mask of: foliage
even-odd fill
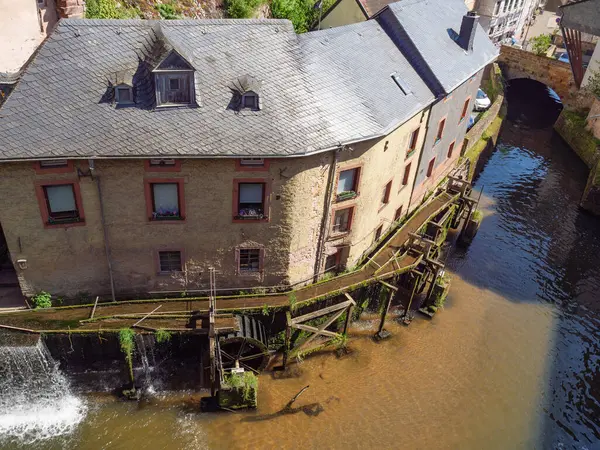
[[[261,0],[226,0],[225,5],[225,9],[228,17],[241,19],[244,18],[252,18],[257,8],[261,4]]]
[[[583,161],[590,167],[593,165],[596,160],[597,149],[600,144],[600,140],[594,137],[592,133],[586,129],[587,122],[586,117],[574,112],[563,109],[561,116],[563,118],[562,123],[557,122],[557,130],[559,133],[576,152]]]
[[[86,0],[86,9],[85,16],[86,18],[107,19],[124,19],[139,18],[140,14],[137,8],[125,6],[115,0]]]
[[[336,275],[334,271],[328,271],[323,274],[321,280],[319,281],[327,281],[336,277]]]
[[[155,338],[157,343],[162,343],[170,341],[172,337],[172,333],[166,330],[162,329],[158,329],[155,333]]]
[[[41,308],[48,308],[52,307],[52,298],[51,294],[45,291],[42,291],[34,296],[33,296],[32,300],[34,305],[36,309]]]
[[[550,34],[542,34],[531,39],[532,47],[533,52],[539,56],[544,56],[550,47],[552,42]]]
[[[343,333],[345,334],[340,334],[336,336],[331,339],[331,343],[335,346],[340,349],[342,348],[346,348],[348,343],[348,339],[347,334]]]
[[[133,354],[135,346],[135,340],[134,342],[135,333],[132,329],[128,328],[124,328],[119,331],[119,338],[120,348],[125,357],[127,363],[129,368],[130,378],[133,382]]]
[[[224,375],[224,382],[233,388],[242,390],[242,394],[245,401],[249,401],[252,399],[253,393],[257,390],[258,386],[258,379],[255,374],[251,371],[246,371],[242,373],[230,373]]]
[[[269,308],[268,304],[264,304],[262,307],[261,312],[262,310],[262,315],[267,316],[269,315]]]
[[[291,311],[295,311],[297,306],[297,299],[296,294],[295,292],[291,292],[288,296],[288,298],[290,309]]]
[[[307,0],[272,0],[271,7],[272,14],[274,18],[287,19],[291,21],[297,33],[302,33],[307,31],[310,29],[313,5]]]
[[[589,77],[585,87],[586,90],[591,93],[597,98],[600,99],[600,70],[591,71],[591,75]]]
[[[165,20],[171,20],[178,19],[181,17],[177,13],[176,7],[177,5],[175,1],[168,3],[156,4],[156,8],[161,18]]]
[[[480,223],[483,218],[483,213],[479,210],[475,210],[477,211],[474,211],[471,218],[475,221]]]

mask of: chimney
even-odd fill
[[[459,45],[465,50],[470,51],[473,49],[473,44],[478,23],[479,17],[476,12],[470,11],[465,15],[463,16],[458,40]]]
[[[59,18],[81,18],[84,16],[85,2],[84,0],[57,0],[56,5]]]

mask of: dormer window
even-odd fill
[[[191,90],[193,86],[192,79],[192,72],[187,73],[160,73],[156,74],[157,104],[159,106],[168,106],[187,105],[192,103],[192,92]]]
[[[259,95],[262,87],[262,81],[258,80],[250,75],[244,75],[230,82],[229,87],[233,94],[233,98],[231,107],[237,111],[244,109],[248,109],[256,111],[261,110],[261,104]]]
[[[252,109],[255,110],[259,109],[258,106],[258,96],[256,93],[252,92],[248,92],[242,95],[242,108]]]
[[[133,104],[133,95],[131,86],[117,86],[115,89],[115,99],[118,104]]]
[[[195,103],[194,78],[194,68],[181,54],[174,50],[170,50],[160,61],[153,71],[155,75],[156,101],[157,106],[161,107],[191,105]]]

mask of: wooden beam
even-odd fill
[[[345,312],[342,310],[330,318],[327,322],[319,326],[318,329],[304,325],[296,324],[293,326],[308,331],[312,331],[316,333],[309,338],[297,348],[299,350],[304,347],[308,346],[308,344],[314,340],[317,336],[322,335],[333,337],[339,336],[339,333],[331,332],[325,329],[332,324],[336,320]]]
[[[378,280],[378,282],[390,289],[392,289],[394,291],[398,291],[398,288],[382,280]]]
[[[349,294],[345,292],[344,294],[352,304],[354,307],[356,304],[356,303],[353,299]]]
[[[300,324],[296,324],[291,327],[301,330],[312,332],[316,334],[317,335],[323,335],[332,337],[336,337],[340,334],[338,333],[326,330],[321,330],[318,328],[306,325]],[[308,340],[305,342],[309,342]]]
[[[341,309],[345,309],[347,307],[354,302],[352,299],[352,302],[349,300],[344,302],[321,309],[295,318],[291,318],[291,324],[295,324],[300,323],[316,318],[320,317],[329,313],[337,311]]]
[[[142,318],[138,321],[131,326],[134,327],[135,327],[144,320],[160,308],[163,306],[161,305],[160,305],[152,311],[147,314]]]
[[[96,309],[99,298],[99,296],[97,296],[94,304],[93,308],[89,317],[89,319],[93,319]]]

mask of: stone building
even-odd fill
[[[217,269],[217,287],[235,289],[311,282],[321,272],[351,266],[392,226],[410,211],[412,189],[431,127],[431,106],[440,103],[443,92],[434,90],[426,68],[400,47],[398,32],[417,10],[402,12],[390,8],[382,17],[346,27],[298,35],[287,20],[141,21],[63,20],[39,50],[0,112],[0,223],[23,293],[28,296],[42,290],[70,297],[97,295],[124,297],[156,292],[189,291],[207,288],[209,266]],[[465,9],[460,0],[450,0],[458,6],[439,13],[439,27],[459,29]],[[495,58],[478,38],[470,51],[447,37],[466,59]],[[478,74],[468,65],[469,78]]]

